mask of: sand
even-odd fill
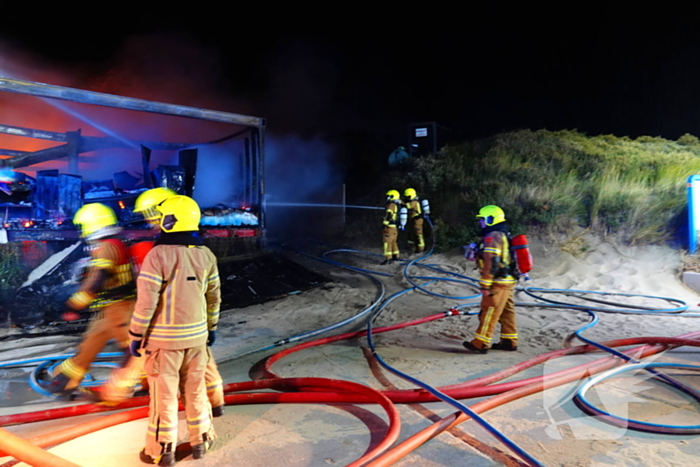
[[[361,456],[385,431],[387,417],[380,407],[368,405],[339,406],[278,404],[268,405],[229,406],[225,415],[214,421],[219,437],[213,450],[202,460],[183,459],[193,465],[294,466],[346,465]],[[615,427],[583,414],[571,400],[574,383],[507,404],[483,414],[486,419],[546,466],[694,466],[700,454],[700,438],[692,435],[656,435]],[[461,342],[472,337],[477,324],[477,317],[452,317],[375,336],[375,345],[383,359],[400,370],[435,386],[454,384],[488,374],[546,352],[561,348],[573,331],[590,322],[591,316],[585,312],[519,306],[518,311],[520,343],[518,352],[491,351],[486,355],[465,354]],[[286,298],[223,313],[217,343],[212,347],[226,384],[258,377],[254,365],[275,350],[238,356],[269,345],[277,340],[323,327],[359,313],[375,299],[379,290],[372,281],[351,272],[316,263],[312,266],[334,280],[330,284]],[[533,241],[534,269],[526,286],[535,288],[566,289],[671,297],[683,301],[697,310],[700,296],[678,281],[679,251],[660,246],[632,247],[588,237],[579,241],[576,255],[565,253],[555,243]],[[634,416],[650,422],[699,425],[698,404],[641,374],[613,379],[592,392],[591,399],[617,414]],[[368,342],[363,338],[309,349],[290,355],[273,368],[282,377],[320,377],[351,380],[378,389],[386,389],[370,370],[362,351]],[[144,419],[105,429],[49,449],[81,466],[138,466],[146,428]],[[473,439],[511,453],[473,420],[459,425],[461,432],[444,433],[394,464],[400,466],[504,465],[503,457],[495,460],[472,447]],[[618,313],[598,313],[600,323],[583,335],[596,341],[643,336],[677,336],[700,329],[699,317]],[[441,298],[411,291],[389,304],[376,321],[379,326],[420,318],[475,300]],[[40,397],[22,383],[23,370],[0,373],[0,382],[5,388],[0,415],[65,406],[69,404]],[[429,425],[428,411],[443,417],[456,411],[445,403],[425,403],[421,407],[398,405],[402,421],[401,440]],[[26,438],[101,416],[92,415],[6,428]],[[476,278],[474,268],[457,250],[430,257],[426,262]],[[551,360],[520,375],[529,378],[601,358],[591,354]],[[697,363],[698,350],[685,347],[655,355],[654,361]],[[398,265],[380,269],[396,275],[382,278],[389,296],[407,287]],[[66,337],[29,349],[35,354],[68,351],[78,338]],[[450,296],[465,296],[477,293],[467,286],[442,282],[428,287],[431,291]],[[660,308],[676,307],[664,300],[610,296],[598,298]],[[0,353],[0,360],[10,360],[26,353],[16,341],[13,350]],[[411,388],[415,386],[385,371],[384,376],[397,388]],[[364,320],[326,334],[332,335],[364,328]],[[696,388],[700,386],[695,375],[678,376]],[[520,291],[515,301],[532,303],[536,300]],[[355,264],[380,270],[377,265],[354,257]],[[183,422],[180,428],[181,442],[187,440]]]

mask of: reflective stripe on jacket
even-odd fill
[[[220,282],[216,258],[207,246],[168,245],[157,245],[145,257],[138,279],[138,292],[136,305],[130,325],[130,333],[133,338],[146,340],[146,346],[173,350],[188,348],[207,343],[208,330],[215,330],[218,323],[221,299]]]
[[[517,282],[513,276],[508,273],[504,274],[499,274],[499,269],[506,268],[510,265],[510,254],[508,242],[506,234],[500,231],[492,231],[485,235],[483,240],[477,253],[477,259],[481,275],[480,280],[480,288],[485,289],[489,289],[494,283],[509,284]]]
[[[70,297],[66,304],[70,308],[76,311],[82,310],[90,306],[97,307],[122,300],[135,298],[136,284],[134,279],[130,256],[127,248],[120,239],[106,239],[99,242],[91,252],[91,257],[86,268],[85,278],[82,282],[79,290]]]
[[[408,219],[415,219],[419,218],[422,219],[423,217],[422,209],[419,200],[412,200],[405,203],[408,210]]]
[[[397,220],[399,208],[397,204],[392,202],[387,205],[384,219],[383,224],[386,226],[396,228],[397,226]]]

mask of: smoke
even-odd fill
[[[266,160],[266,173],[268,200],[300,203],[321,202],[332,194],[328,192],[333,186],[337,186],[342,183],[343,175],[342,171],[337,169],[337,164],[334,160],[335,151],[332,145],[320,139],[305,140],[297,136],[273,136],[266,140],[265,156]]]
[[[266,146],[267,223],[271,239],[287,240],[291,237],[310,234],[317,236],[336,233],[342,225],[344,214],[342,208],[295,206],[275,206],[275,203],[328,204],[341,206],[344,201],[344,189],[343,182],[345,174],[338,161],[336,147],[321,139],[304,139],[294,136],[269,137]]]

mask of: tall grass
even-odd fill
[[[700,141],[692,135],[685,135],[675,142],[656,137],[627,138],[609,135],[587,136],[576,131],[521,130],[497,135],[487,139],[443,147],[437,154],[413,159],[405,169],[390,172],[380,190],[414,188],[431,202],[433,217],[438,226],[438,247],[443,250],[463,243],[476,234],[475,215],[480,207],[487,204],[496,204],[502,207],[514,233],[542,229],[552,232],[568,233],[585,228],[602,235],[615,233],[631,243],[659,243],[672,239],[685,218],[686,200],[686,183],[688,176],[700,173]]]

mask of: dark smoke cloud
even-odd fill
[[[274,127],[282,131],[304,132],[304,136],[309,137],[318,133],[318,128],[327,128],[337,112],[335,99],[341,71],[340,62],[341,55],[336,47],[319,41],[295,39],[278,44],[259,65],[263,70],[262,75],[267,86],[261,96],[262,109],[271,120]]]

